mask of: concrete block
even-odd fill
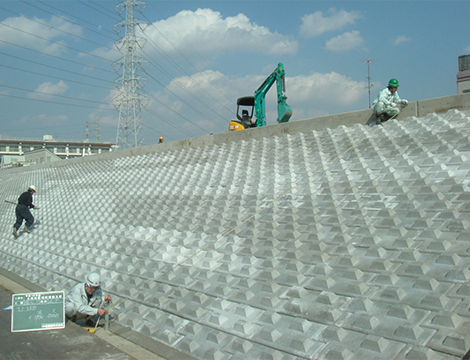
[[[264,358],[283,359],[306,358],[420,358],[461,357],[467,346],[469,294],[465,284],[469,281],[470,223],[466,180],[470,171],[469,115],[454,111],[390,122],[377,130],[359,125],[312,131],[313,120],[249,130],[240,134],[219,134],[157,147],[130,150],[127,155],[111,154],[110,158],[80,159],[58,167],[30,168],[27,173],[48,184],[44,219],[32,237],[27,234],[16,241],[5,239],[0,246],[0,263],[18,274],[48,287],[57,286],[56,273],[81,281],[92,268],[106,277],[106,290],[140,300],[139,306],[124,303],[116,320],[201,358]],[[80,221],[71,215],[67,197],[61,196],[63,188],[72,189],[71,199],[90,204],[90,210]],[[113,202],[104,189],[111,187],[120,193],[128,208],[114,209],[104,205]],[[47,218],[62,219],[71,221],[67,234],[58,234],[46,223]],[[148,183],[156,184],[159,197],[158,207],[141,196]],[[2,175],[2,191],[17,195],[8,180],[22,172],[15,169]],[[110,219],[105,228],[93,220],[98,217]],[[418,112],[419,102],[405,108]],[[109,172],[120,181],[109,182]],[[164,311],[170,311],[177,316],[172,318]]]
[[[367,336],[360,345],[360,347],[380,354],[384,352],[389,345],[389,341],[381,337],[371,336]]]

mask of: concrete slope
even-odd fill
[[[463,356],[470,346],[470,269],[470,217],[469,212],[470,116],[455,109],[443,114],[390,122],[373,128],[359,125],[204,145],[175,149],[156,146],[139,155],[99,157],[82,162],[70,161],[54,165],[0,173],[0,198],[13,200],[32,183],[38,188],[36,203],[42,208],[34,211],[37,221],[33,234],[23,233],[18,240],[13,239],[14,205],[0,203],[0,266],[50,290],[68,289],[92,270],[101,272],[105,287],[120,304],[114,312],[117,322],[200,359],[455,359]]]

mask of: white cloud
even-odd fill
[[[114,62],[122,58],[123,54],[118,51],[114,44],[112,44],[108,47],[104,48],[99,48],[93,51],[92,50],[89,54],[81,52],[78,56],[81,57],[88,57],[90,53],[91,54],[100,57],[109,61]],[[86,72],[92,72],[95,70],[93,66],[90,65],[83,70]],[[148,45],[144,47],[147,52]]]
[[[329,40],[326,44],[326,48],[333,51],[348,51],[360,46],[364,43],[364,39],[361,36],[359,31],[350,31],[352,32],[347,32],[343,34]]]
[[[46,126],[54,127],[62,125],[66,123],[71,119],[66,115],[59,115],[41,114],[37,114],[39,115],[26,116],[20,119],[20,123],[25,124],[41,124],[42,127],[48,127]]]
[[[145,58],[150,57],[156,61],[161,57],[174,60],[181,54],[188,60],[202,68],[220,56],[228,54],[236,54],[251,53],[275,55],[296,54],[298,47],[298,43],[293,36],[289,36],[270,31],[269,29],[251,22],[249,18],[243,14],[232,17],[223,18],[221,13],[208,9],[199,9],[195,11],[184,10],[165,20],[154,22],[147,27],[143,33],[138,29],[137,35],[147,40],[144,46]],[[122,57],[112,43],[111,49],[105,48],[96,49],[92,54],[114,61]]]
[[[3,20],[0,29],[0,37],[4,42],[0,42],[0,47],[11,46],[5,42],[9,42],[20,46],[29,48],[49,54],[57,55],[67,51],[61,44],[64,44],[63,40],[58,40],[59,36],[62,38],[71,34],[77,36],[82,34],[81,28],[69,22],[64,18],[56,16],[52,16],[50,20],[38,19],[39,18],[30,19],[23,16],[14,18],[7,18]]]
[[[402,43],[406,42],[411,41],[411,38],[401,35],[402,36],[399,36],[395,39],[394,44],[396,46],[401,44]]]
[[[296,53],[299,44],[293,37],[280,34],[276,32],[272,32],[267,28],[251,22],[249,18],[243,14],[232,17],[223,18],[221,13],[208,9],[199,9],[193,12],[186,10],[180,12],[174,16],[154,23],[146,29],[144,35],[155,45],[167,55],[175,52],[192,53],[197,52],[206,56],[212,57],[228,53],[253,52],[257,53],[278,55]],[[146,52],[152,51],[150,46],[146,46]]]
[[[327,17],[320,11],[310,14],[302,16],[302,23],[300,29],[300,34],[306,38],[310,38],[321,34],[330,31],[338,30],[347,25],[354,24],[355,20],[359,18],[360,14],[354,11],[348,12],[343,10],[339,11],[333,8],[328,11],[329,17]]]
[[[349,77],[340,74],[336,72],[328,73],[316,73],[306,76],[302,75],[288,78],[286,81],[286,86],[288,89],[290,99],[301,104],[306,107],[314,105],[321,109],[330,111],[332,106],[337,107],[349,106],[359,100],[365,94],[364,90],[365,82],[358,82],[353,80]]]
[[[34,93],[28,93],[28,97],[32,99],[51,99],[55,95],[61,95],[65,93],[69,88],[67,84],[61,80],[56,84],[50,82],[46,82],[38,86]]]

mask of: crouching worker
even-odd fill
[[[88,276],[86,282],[75,285],[66,297],[65,306],[65,314],[67,318],[73,321],[80,319],[86,318],[86,325],[94,327],[99,316],[104,315],[109,311],[101,307],[106,303],[110,303],[112,299],[110,295],[105,296],[101,288],[101,276],[97,273],[92,272]]]
[[[401,104],[406,106],[408,103],[408,101],[400,98],[397,91],[399,86],[398,80],[394,79],[390,79],[387,88],[380,91],[377,97],[374,101],[372,105],[372,109],[376,112],[378,123],[382,123],[397,115],[400,111],[397,105]]]

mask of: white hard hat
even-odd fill
[[[86,283],[89,287],[96,288],[100,287],[101,281],[101,277],[98,273],[94,273],[94,272],[88,275]]]
[[[34,185],[30,185],[29,188],[29,190],[34,190],[36,193],[36,187]]]

